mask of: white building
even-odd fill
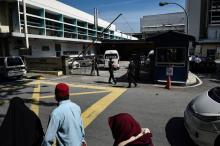
[[[153,15],[149,15],[143,16],[140,20],[140,31],[144,36],[144,38],[149,37],[158,33],[166,32],[167,31],[172,30],[180,32],[184,32],[185,26],[185,16],[184,12],[175,12],[177,13],[172,13]]]
[[[195,54],[198,55],[211,57],[220,59],[220,1],[218,0],[187,0],[186,2],[186,6],[189,18],[189,35],[191,35],[195,36],[195,37],[198,42],[198,44],[195,50]]]
[[[25,43],[25,25],[24,20],[25,15],[23,9],[23,0],[2,0],[0,3],[0,56],[11,55],[19,55],[28,54],[34,57],[45,57],[52,56],[71,55],[78,54],[92,42],[110,23],[104,20],[98,18],[95,22],[94,16],[55,0],[25,0],[26,4],[26,10],[27,26],[29,42],[30,46],[28,50],[24,49]],[[123,39],[136,40],[136,38],[122,33],[116,30],[116,26],[113,24],[108,30],[104,32],[103,39],[110,39],[116,40]],[[84,54],[90,55],[95,53],[94,47],[90,47]],[[98,24],[94,23],[98,21]]]

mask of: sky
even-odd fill
[[[99,18],[101,18],[109,22],[113,21],[120,13],[122,14],[115,22],[114,24],[116,25],[117,29],[121,31],[126,33],[128,32],[133,33],[140,32],[140,18],[141,18],[146,15],[151,15],[168,13],[177,12],[182,12],[183,10],[179,7],[175,5],[168,5],[161,7],[159,5],[160,0],[59,0],[62,2],[72,6],[83,11],[93,15],[94,13],[94,8],[97,8],[99,12],[98,14]],[[174,2],[179,4],[185,7],[185,0],[175,0],[171,1],[167,0],[166,2]]]

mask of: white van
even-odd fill
[[[19,77],[23,77],[26,76],[27,70],[26,72],[26,67],[21,57],[17,56],[11,56],[7,57],[0,57],[0,77],[3,78]]]
[[[104,68],[108,68],[109,59],[112,58],[113,63],[114,61],[113,65],[115,69],[119,69],[120,68],[119,61],[120,59],[119,54],[117,50],[106,50],[104,56]]]

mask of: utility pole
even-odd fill
[[[99,39],[103,36],[104,32],[108,30],[111,26],[122,14],[119,14],[106,28],[102,31],[100,35],[96,35],[98,36],[94,39],[93,40],[91,44],[90,44],[84,49],[82,51],[78,56],[79,58],[83,53],[84,52],[89,48],[89,47],[93,45],[94,47],[94,45],[98,40],[99,42]],[[74,62],[74,58],[73,60],[72,64]]]

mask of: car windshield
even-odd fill
[[[11,58],[7,58],[7,64],[8,66],[12,66],[23,65],[23,64],[22,60],[18,57],[13,57]]]
[[[208,92],[209,97],[216,101],[216,102],[220,103],[220,87],[216,87],[212,89]]]
[[[109,58],[116,59],[118,58],[117,54],[106,54],[105,57],[105,59],[111,59]]]

